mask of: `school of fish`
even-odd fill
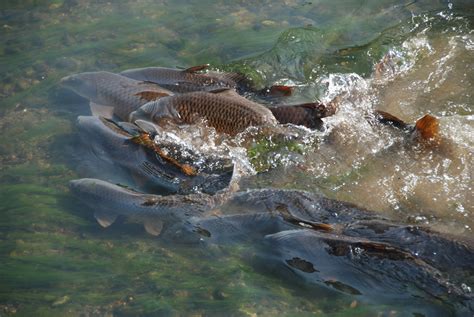
[[[255,256],[247,260],[265,268],[289,282],[316,290],[322,288],[372,303],[396,303],[410,299],[415,315],[418,308],[448,315],[470,315],[474,313],[474,297],[460,286],[461,279],[474,275],[474,242],[442,235],[427,228],[393,222],[372,212],[348,203],[328,199],[323,196],[303,191],[265,188],[248,190],[239,187],[242,165],[232,158],[196,152],[176,140],[164,137],[169,126],[187,127],[203,123],[217,134],[233,138],[253,127],[263,127],[280,134],[279,125],[293,124],[312,129],[323,129],[323,119],[336,113],[338,106],[337,98],[327,104],[311,101],[291,106],[277,101],[292,94],[292,87],[277,85],[261,89],[254,88],[252,81],[242,74],[211,71],[205,65],[182,69],[155,67],[127,70],[117,74],[103,71],[74,74],[61,79],[61,85],[89,101],[92,116],[79,116],[77,122],[81,144],[81,172],[86,178],[70,181],[70,190],[90,209],[100,226],[109,227],[121,216],[142,223],[148,233],[174,243],[188,243],[206,247],[210,244],[226,245],[240,243],[255,249]],[[426,115],[413,124],[408,124],[389,113],[375,110],[374,117],[379,124],[386,124],[404,131],[414,139],[434,144],[438,142],[438,123],[435,117]],[[257,97],[256,101],[248,98],[248,92]],[[268,95],[277,102],[265,102]]]

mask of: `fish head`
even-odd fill
[[[78,154],[88,158],[98,159],[113,164],[114,161],[119,160],[124,157],[130,156],[133,154],[123,151],[131,151],[130,147],[124,147],[124,146],[132,136],[130,133],[119,126],[120,123],[116,123],[112,121],[101,117],[85,116],[79,116],[77,119],[77,125],[80,137],[85,150],[86,151],[78,151]],[[87,155],[93,155],[91,157]]]
[[[64,87],[72,90],[81,96],[87,98],[91,100],[97,98],[97,88],[98,72],[86,72],[67,76],[61,79],[60,85]]]
[[[136,122],[137,120],[148,121],[153,120],[154,115],[157,111],[158,105],[159,105],[159,101],[152,101],[145,104],[130,114],[129,122]]]
[[[88,178],[82,178],[84,179],[73,180],[69,182],[69,188],[72,193],[81,200],[87,203],[92,203],[97,200],[98,195],[100,191],[98,181],[100,180]]]
[[[180,115],[171,102],[169,102],[171,98],[175,98],[175,96],[167,96],[155,101],[151,101],[145,104],[130,114],[129,121],[132,122],[136,122],[137,120],[150,121],[160,124],[161,119],[167,118],[172,119],[179,119]]]

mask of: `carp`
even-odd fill
[[[94,115],[99,115],[110,118],[115,115],[123,121],[128,120],[129,114],[148,102],[166,96],[170,96],[174,93],[155,84],[139,81],[112,73],[103,71],[97,72],[86,72],[68,76],[61,79],[61,85],[72,90],[81,96],[87,99],[91,102],[91,110]]]

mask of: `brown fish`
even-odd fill
[[[99,114],[106,117],[111,117],[112,113],[122,120],[128,120],[129,114],[148,102],[166,96],[170,96],[174,93],[155,84],[139,81],[108,72],[100,71],[102,72],[86,72],[65,77],[61,81],[62,85],[74,91],[81,96],[90,100],[93,114]]]
[[[311,129],[321,129],[323,123],[321,119],[322,118],[330,116],[336,113],[337,109],[337,101],[333,101],[326,105],[321,103],[308,103],[297,105],[283,105],[269,108],[279,123],[284,124],[290,123],[297,125],[301,125]]]
[[[148,119],[160,125],[162,119],[170,119],[179,123],[190,124],[195,122],[197,118],[202,118],[207,120],[209,126],[214,127],[217,132],[235,135],[243,131],[250,126],[274,125],[278,123],[271,111],[263,105],[254,102],[242,97],[232,90],[227,90],[220,92],[196,92],[162,98],[156,101],[150,102],[131,114],[131,121],[133,122],[138,119]]]

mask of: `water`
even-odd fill
[[[91,211],[74,199],[67,190],[67,181],[79,177],[72,154],[78,141],[74,125],[75,116],[88,113],[84,101],[56,85],[60,78],[71,73],[98,70],[118,71],[143,66],[188,66],[209,63],[215,69],[243,71],[262,86],[276,83],[297,85],[296,93],[287,102],[329,101],[340,94],[339,112],[326,120],[325,132],[312,132],[294,127],[283,128],[293,137],[265,141],[252,130],[230,145],[245,145],[253,169],[262,173],[242,179],[241,188],[296,188],[323,193],[328,197],[352,202],[401,222],[427,225],[438,231],[472,239],[474,200],[472,193],[474,114],[472,103],[474,55],[473,6],[470,1],[283,1],[264,1],[257,4],[251,1],[58,1],[5,1],[0,4],[1,35],[0,76],[0,187],[0,249],[0,314],[37,315],[152,315],[157,314],[212,315],[230,312],[235,315],[315,314],[336,315],[402,315],[413,312],[407,303],[360,302],[359,298],[296,286],[257,268],[248,261],[250,249],[244,245],[212,250],[173,245],[146,235],[141,226],[125,222],[103,230],[95,223]],[[425,148],[396,130],[371,123],[367,119],[374,108],[387,111],[412,124],[427,112],[440,118],[442,145],[437,148]],[[422,307],[416,313],[432,315],[443,309]],[[474,285],[472,278],[463,282],[466,290]]]

